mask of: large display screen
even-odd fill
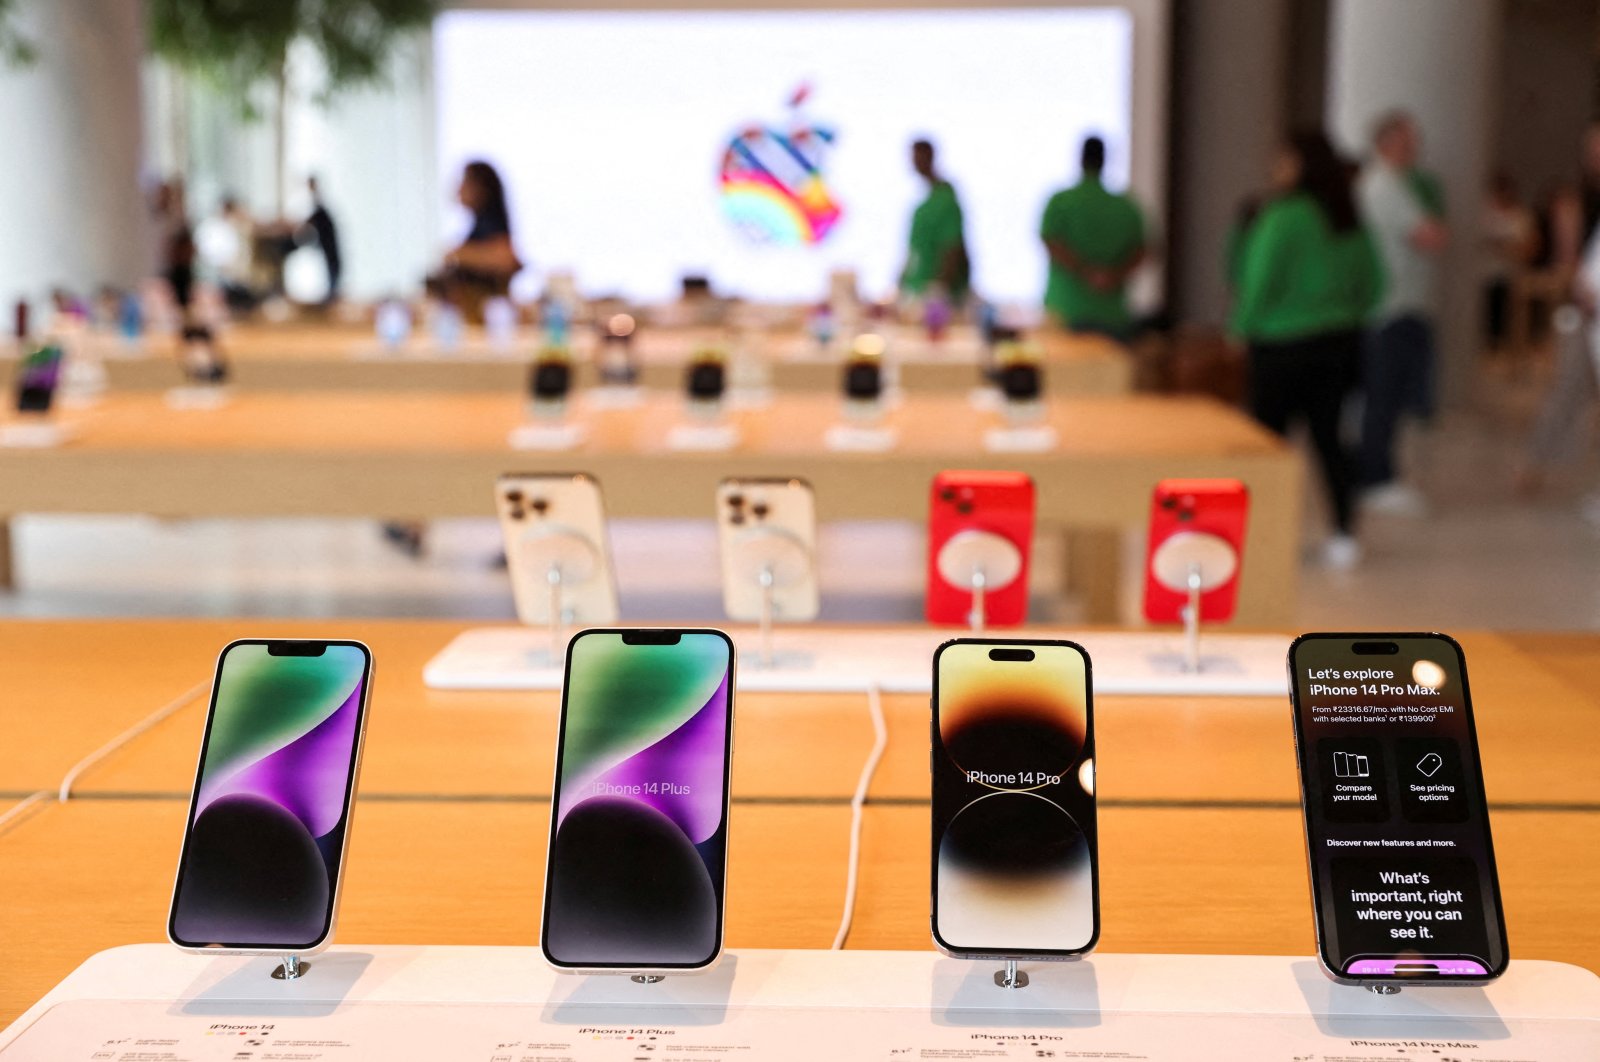
[[[244,642],[229,646],[220,660],[168,929],[177,944],[194,947],[309,948],[321,942],[330,930],[360,734],[369,660],[366,648],[355,644]]]
[[[1333,973],[1355,979],[1422,977],[1483,978],[1499,974],[1506,962],[1506,945],[1484,793],[1463,660],[1456,643],[1437,636],[1367,637],[1305,636],[1292,649],[1297,733],[1310,860],[1324,961]]]
[[[586,293],[655,300],[676,296],[683,274],[707,275],[717,290],[753,298],[815,301],[826,294],[830,270],[856,269],[864,293],[876,297],[892,291],[903,264],[910,217],[926,188],[909,167],[909,142],[930,137],[963,205],[977,291],[994,299],[1036,302],[1043,292],[1046,261],[1036,232],[1047,196],[1075,179],[1080,140],[1094,132],[1109,142],[1108,184],[1123,188],[1130,173],[1134,21],[1128,9],[1111,7],[1005,7],[937,10],[447,11],[434,28],[438,158],[442,188],[454,189],[464,162],[479,157],[496,163],[508,188],[515,234],[531,286],[548,270],[571,271]],[[460,239],[468,221],[457,211],[445,218],[444,240]]]
[[[698,967],[711,962],[720,950],[727,837],[726,820],[732,645],[724,634],[706,631],[584,631],[571,642],[560,732],[554,815],[546,884],[542,947],[552,963],[577,967]]]
[[[1098,934],[1093,727],[1086,657],[1078,647],[1061,643],[962,641],[946,644],[936,658],[933,803],[933,919],[935,940],[950,952],[1021,956],[1081,953],[1092,946]]]

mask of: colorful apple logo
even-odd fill
[[[724,212],[736,229],[755,242],[782,245],[813,245],[821,242],[842,216],[842,209],[827,188],[823,170],[826,155],[834,139],[834,131],[805,120],[799,110],[809,93],[809,86],[801,86],[789,100],[790,118],[786,132],[769,125],[753,125],[732,136],[724,151],[720,171],[720,197]]]

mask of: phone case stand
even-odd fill
[[[992,532],[970,529],[959,532],[946,541],[939,551],[936,564],[940,577],[955,587],[972,592],[972,604],[968,619],[972,631],[979,634],[986,628],[985,594],[1007,587],[1019,577],[1022,569],[1021,551],[1010,540]]]
[[[273,979],[288,981],[297,980],[311,969],[311,963],[302,960],[299,955],[285,955],[280,965],[273,969],[270,975]]]
[[[549,595],[547,610],[548,646],[534,653],[540,663],[559,668],[563,657],[564,629],[571,619],[565,603],[566,589],[580,585],[595,577],[601,566],[601,550],[589,537],[573,529],[553,524],[541,524],[527,530],[516,545],[527,570],[543,572]]]
[[[1187,594],[1188,600],[1182,611],[1185,633],[1184,669],[1191,674],[1201,671],[1200,632],[1201,594],[1225,584],[1235,576],[1239,565],[1238,555],[1233,546],[1223,538],[1206,532],[1184,531],[1172,535],[1158,546],[1151,559],[1151,573],[1155,581],[1170,591]]]
[[[778,589],[799,583],[810,577],[813,565],[811,552],[800,539],[788,532],[777,528],[763,527],[748,530],[731,543],[730,577],[757,585],[760,589],[759,644],[756,666],[767,670],[808,665],[809,658],[787,654],[781,657],[773,649],[773,627],[775,616],[775,594]]]

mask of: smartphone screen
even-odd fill
[[[331,933],[363,729],[371,660],[368,648],[356,642],[241,641],[227,646],[219,660],[169,919],[169,935],[179,946],[239,949],[310,950],[324,943]]]
[[[1069,642],[960,639],[944,644],[934,658],[932,782],[932,914],[934,942],[945,952],[964,956],[1068,958],[1091,950],[1098,936],[1097,859],[1093,724],[1088,655]]]
[[[20,363],[17,381],[16,403],[19,412],[47,412],[50,408],[60,378],[62,359],[62,349],[52,343],[27,354]]]
[[[1507,947],[1464,659],[1457,643],[1441,635],[1319,635],[1298,638],[1290,650],[1295,727],[1319,945],[1324,965],[1337,977],[1353,980],[1486,980],[1500,975],[1507,963]]]
[[[590,630],[579,632],[569,644],[560,728],[541,946],[552,965],[577,968],[699,968],[713,963],[721,949],[727,842],[728,771],[731,748],[733,644],[726,634],[712,630]]]

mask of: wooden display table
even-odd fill
[[[454,348],[444,349],[422,331],[394,350],[383,347],[369,327],[329,325],[241,325],[225,331],[220,343],[234,370],[233,382],[243,390],[342,390],[519,393],[526,387],[527,360],[542,339],[539,331],[523,327],[513,344],[493,344],[477,330],[469,330]],[[841,370],[839,350],[819,348],[813,338],[796,331],[779,331],[732,339],[724,331],[706,328],[646,328],[640,329],[635,346],[642,385],[654,389],[681,390],[686,360],[708,346],[727,351],[740,378],[764,382],[781,391],[839,391]],[[897,368],[900,385],[911,391],[963,391],[979,384],[980,343],[972,328],[963,326],[936,343],[912,329],[890,329],[889,361]],[[1046,331],[1034,340],[1047,359],[1047,386],[1061,394],[1120,394],[1132,390],[1133,362],[1125,347],[1111,339]],[[94,337],[89,349],[104,358],[112,390],[164,390],[180,383],[172,339],[154,336],[131,347],[111,337]],[[596,343],[591,329],[575,332],[574,353],[579,363],[578,384],[587,387],[597,382]]]
[[[985,434],[1003,425],[999,414],[977,408],[964,396],[915,395],[888,412],[886,423],[899,437],[888,453],[833,451],[825,446],[828,429],[841,421],[840,402],[831,396],[788,396],[728,414],[740,440],[727,452],[674,450],[667,444],[674,430],[691,419],[676,395],[657,395],[636,408],[576,408],[572,418],[585,432],[584,442],[570,451],[513,451],[506,439],[523,420],[522,403],[512,395],[243,394],[221,409],[173,411],[156,395],[115,395],[88,409],[62,412],[74,436],[62,447],[38,450],[0,450],[0,499],[10,512],[135,512],[174,516],[356,516],[425,518],[491,514],[492,482],[503,471],[587,471],[601,479],[610,513],[628,516],[711,517],[715,485],[725,476],[803,476],[814,484],[820,519],[923,519],[931,477],[944,468],[1005,468],[1028,472],[1037,480],[1040,527],[1091,535],[1070,559],[1086,585],[1092,619],[1117,620],[1120,544],[1109,536],[1143,531],[1155,481],[1172,476],[1233,476],[1250,485],[1253,506],[1237,622],[1264,627],[1288,622],[1295,597],[1300,539],[1302,463],[1290,448],[1241,413],[1208,399],[1134,396],[1053,400],[1045,410],[1057,444],[1045,453],[987,452]]]
[[[218,649],[235,636],[358,637],[373,646],[376,668],[369,735],[342,915],[341,939],[374,943],[530,944],[536,937],[557,704],[554,694],[442,693],[421,685],[422,663],[467,624],[435,621],[0,621],[0,811],[34,789],[56,786],[67,767],[210,674]],[[1287,702],[1274,698],[1105,697],[1096,702],[1104,951],[1308,954],[1312,935]],[[44,804],[0,831],[0,948],[27,960],[0,964],[0,1023],[11,1020],[93,951],[160,938],[206,706],[198,699],[83,775],[69,804]],[[1600,826],[1600,700],[1572,667],[1600,665],[1600,636],[1561,636],[1548,656],[1543,636],[1460,635],[1469,660],[1513,958],[1548,958],[1596,968],[1600,937],[1594,914],[1600,871],[1592,840]],[[837,924],[843,893],[851,792],[873,736],[860,695],[739,695],[727,940],[731,947],[826,948]],[[885,697],[890,740],[866,809],[860,889],[851,948],[928,949],[927,700]]]

